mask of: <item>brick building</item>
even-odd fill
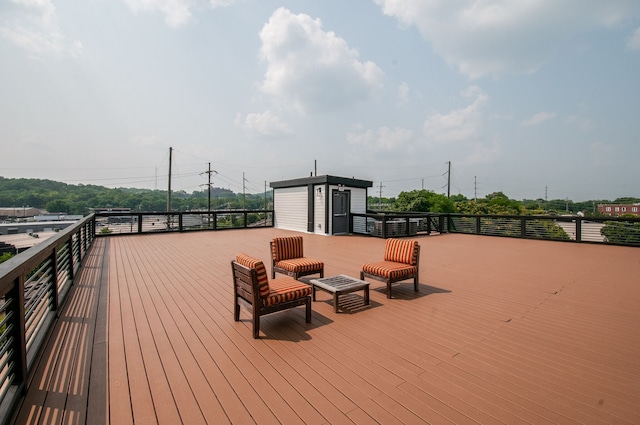
[[[603,214],[612,216],[627,215],[634,215],[640,217],[640,204],[598,204],[598,212]]]

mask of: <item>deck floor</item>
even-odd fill
[[[31,387],[15,417],[14,424],[298,424],[613,424],[639,424],[640,416],[640,250],[633,248],[451,234],[421,237],[420,292],[415,294],[411,281],[393,286],[395,298],[387,300],[383,282],[371,282],[371,305],[364,306],[361,291],[341,297],[340,313],[334,314],[331,295],[318,291],[311,324],[305,324],[303,307],[264,317],[260,340],[252,339],[249,313],[242,309],[240,322],[234,322],[230,260],[240,251],[263,259],[269,270],[269,239],[294,233],[271,228],[260,229],[98,238],[75,282],[32,378]],[[304,236],[305,255],[325,261],[325,275],[346,274],[357,276],[362,263],[381,259],[385,240],[358,236],[324,236],[308,234]]]

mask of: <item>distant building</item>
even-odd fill
[[[30,207],[0,207],[0,219],[19,218],[23,218],[32,217],[36,215],[41,213],[41,209]]]
[[[598,204],[598,212],[604,215],[614,216],[627,215],[631,215],[640,216],[640,204]]]
[[[90,209],[95,213],[97,214],[104,213],[129,213],[131,212],[131,208],[118,207],[108,207],[104,208],[94,208]]]
[[[34,217],[34,221],[40,222],[57,221],[67,221],[80,220],[84,217],[81,215],[69,215],[65,213],[44,213]]]

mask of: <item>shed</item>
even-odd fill
[[[367,189],[373,186],[372,181],[326,175],[273,182],[269,185],[273,190],[275,218],[274,224],[276,228],[320,234],[332,235],[349,233],[350,214],[355,213],[366,213],[368,196]]]

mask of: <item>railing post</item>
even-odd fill
[[[481,218],[480,216],[476,216],[476,234],[479,235],[481,234]]]
[[[57,311],[59,307],[59,290],[60,284],[58,281],[58,262],[57,249],[53,248],[52,252],[49,258],[51,262],[52,276],[52,298],[53,310]],[[70,270],[69,272],[72,279],[73,273],[73,261],[70,255]]]
[[[527,221],[524,215],[520,217],[521,226],[521,230],[520,235],[521,233],[521,238],[526,238],[526,225]]]
[[[247,228],[248,226],[248,214],[246,210],[243,213],[244,226],[242,227]]]
[[[183,213],[179,212],[181,213],[178,213],[178,229],[181,233],[183,230]]]
[[[386,239],[387,237],[387,219],[386,215],[382,217],[382,235],[383,239]]]
[[[21,390],[22,394],[26,394],[27,387],[26,385],[28,373],[27,367],[26,332],[24,308],[25,301],[24,292],[24,274],[20,274],[18,278],[15,279],[14,284],[7,294],[7,297],[12,300],[7,312],[11,314],[14,327],[12,332],[15,361],[15,374],[16,378],[14,382]]]
[[[82,226],[81,231],[81,244],[83,257],[85,253],[86,255],[87,247],[86,243],[87,235],[87,230],[86,226]]]
[[[581,242],[581,235],[582,231],[581,230],[582,218],[580,217],[576,217],[576,225],[575,232],[576,242]]]
[[[68,239],[66,243],[69,254],[69,267],[68,274],[69,272],[69,277],[72,281],[74,278],[74,266],[73,241],[73,234],[70,234]],[[55,257],[53,259],[56,264],[57,264],[57,251],[54,247],[54,253]],[[56,283],[57,281],[57,276],[56,278]]]

